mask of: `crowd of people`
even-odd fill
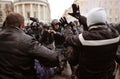
[[[74,4],[72,4],[72,8],[73,12],[68,14],[77,19],[77,20],[69,22],[67,21],[66,17],[62,17],[59,19],[54,19],[50,22],[52,23],[47,23],[39,22],[36,18],[30,17],[30,20],[33,22],[27,24],[24,29],[22,28],[24,24],[24,17],[18,13],[12,13],[8,14],[1,29],[0,34],[0,79],[120,79],[120,73],[119,75],[120,70],[119,68],[120,60],[120,52],[119,48],[120,36],[120,23],[107,23],[107,16],[104,8],[95,8],[89,11],[86,17],[80,14],[80,10],[78,5]]]

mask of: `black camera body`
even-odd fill
[[[29,25],[32,26],[38,27],[39,26],[39,22],[37,18],[31,17],[30,16],[30,20],[33,22]]]
[[[34,22],[38,22],[38,20],[36,18],[30,17],[30,20]]]

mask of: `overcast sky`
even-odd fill
[[[48,0],[48,1],[50,5],[51,13],[51,17],[52,19],[56,19],[60,18],[63,14],[66,8],[67,10],[72,4],[74,0]]]

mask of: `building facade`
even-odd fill
[[[12,1],[10,1],[0,0],[0,25],[3,23],[8,13],[13,12],[13,5]]]
[[[14,0],[14,12],[17,12],[23,15],[25,19],[25,23],[29,23],[30,22],[29,18],[31,17],[38,18],[39,21],[46,22],[50,22],[51,18],[51,16],[50,18],[51,14],[49,4],[47,0]]]
[[[93,8],[97,7],[101,7],[105,8],[107,15],[107,21],[110,22],[114,22],[115,23],[120,21],[120,14],[119,16],[120,11],[119,4],[120,6],[120,1],[118,0],[75,0],[74,3],[78,5],[79,5],[80,9],[82,15],[86,15],[88,12],[89,11]],[[72,12],[71,7],[67,10],[66,10],[64,15],[67,16],[71,17],[67,14],[70,12]]]

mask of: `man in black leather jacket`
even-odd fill
[[[35,59],[39,60],[40,64],[51,67],[56,66],[58,64],[57,57],[57,53],[54,53],[56,52],[50,50],[43,46],[32,38],[32,37],[24,33],[23,30],[20,29],[22,25],[24,22],[24,17],[17,13],[10,13],[6,18],[5,24],[3,29],[0,33],[0,79],[33,79],[35,75],[34,64],[34,59]]]

